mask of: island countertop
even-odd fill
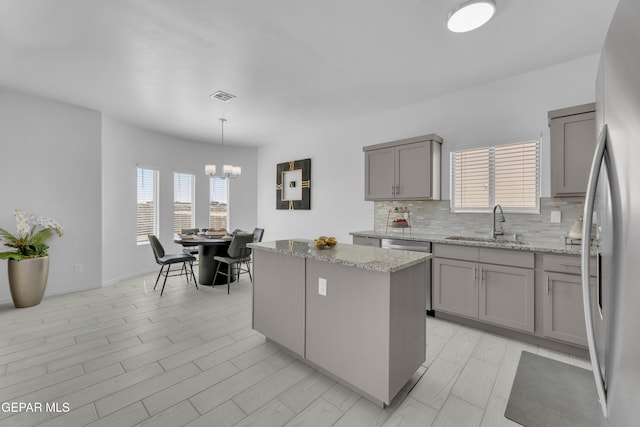
[[[320,249],[309,246],[310,240],[298,239],[282,240],[254,243],[247,245],[255,250],[262,250],[334,263],[358,268],[386,273],[396,272],[422,262],[432,256],[428,253],[414,252],[408,251],[338,243],[335,247],[327,249]]]

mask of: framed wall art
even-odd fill
[[[311,159],[304,159],[277,164],[276,175],[276,208],[290,210],[310,210],[310,179]]]

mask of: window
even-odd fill
[[[499,204],[507,211],[516,212],[539,213],[540,176],[539,172],[540,157],[539,140],[495,146],[451,152],[451,212],[483,212],[490,211],[495,204]]]
[[[158,184],[158,170],[139,167],[137,169],[137,201],[136,224],[136,238],[137,244],[143,244],[148,242],[147,234],[158,234]]]
[[[209,228],[217,230],[224,229],[228,229],[228,180],[217,177],[210,177],[210,203]]]
[[[174,172],[174,233],[180,233],[182,229],[194,228],[194,188],[195,176],[192,174]]]

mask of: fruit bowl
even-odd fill
[[[331,249],[335,247],[337,245],[329,246],[331,245],[317,246],[313,243],[315,242],[310,242],[309,245],[310,248],[322,250]]]
[[[330,249],[336,246],[337,244],[337,239],[334,237],[331,237],[321,236],[309,243],[309,246],[313,248],[320,249]]]

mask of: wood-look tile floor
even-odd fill
[[[164,296],[152,289],[155,275],[148,275],[99,289],[45,298],[39,306],[19,310],[8,304],[0,307],[0,426],[34,425],[51,426],[130,426],[134,425],[197,426],[500,426],[516,425],[503,415],[522,349],[588,368],[587,361],[433,318],[427,318],[427,360],[390,406],[382,409],[285,353],[251,329],[251,284],[246,277],[233,286],[228,296],[225,286],[213,288],[201,286],[198,291],[182,277],[169,279]]]

